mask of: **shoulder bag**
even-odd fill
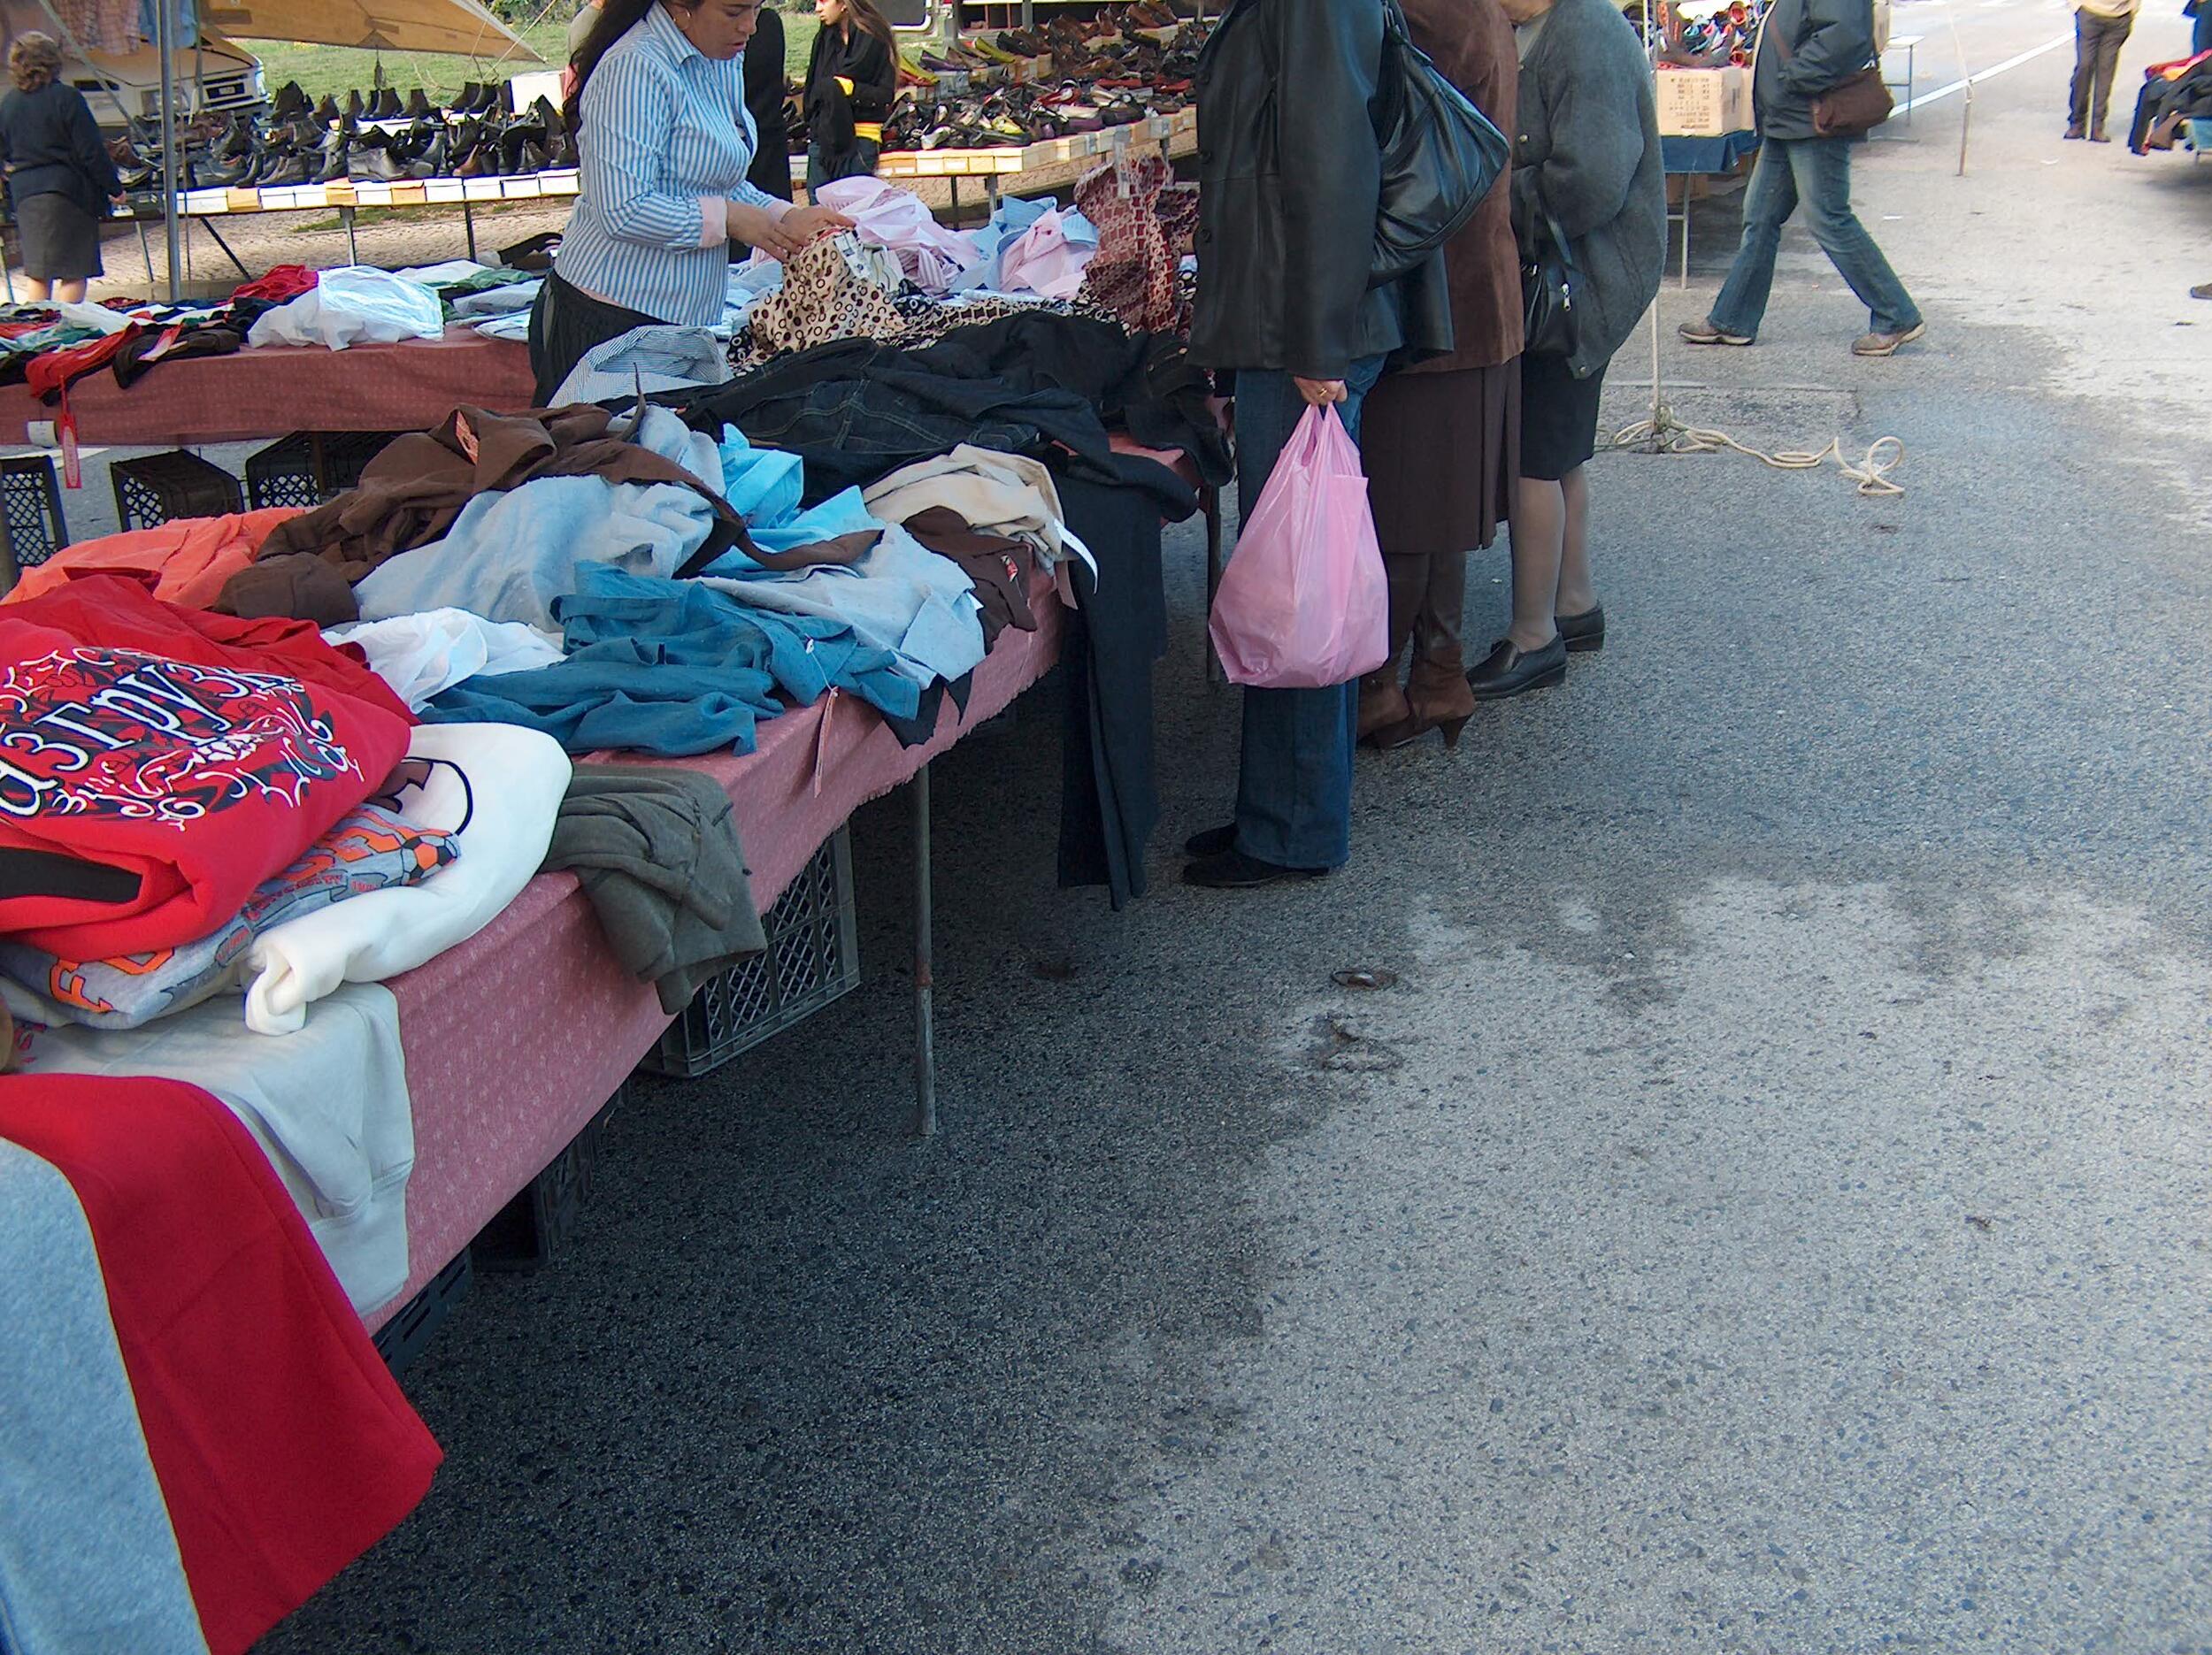
[[[1421,264],[1466,224],[1504,169],[1511,151],[1506,137],[1444,76],[1413,42],[1398,0],[1383,0],[1385,24],[1380,80],[1387,104],[1378,131],[1381,157],[1381,180],[1369,284],[1373,287],[1397,280]]]
[[[1551,211],[1532,203],[1529,216],[1530,246],[1523,254],[1525,355],[1571,356],[1578,343],[1578,315],[1573,305],[1580,280],[1572,263],[1571,246]]]
[[[1811,108],[1815,134],[1822,137],[1859,137],[1885,123],[1893,111],[1893,99],[1877,63],[1865,67],[1813,99]],[[1776,39],[1785,64],[1794,57],[1786,32]]]

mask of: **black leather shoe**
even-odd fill
[[[1232,847],[1217,855],[1203,857],[1187,865],[1182,875],[1184,883],[1194,886],[1225,890],[1255,888],[1281,882],[1315,879],[1325,876],[1330,870],[1287,867],[1253,858]]]
[[[1217,827],[1209,829],[1192,836],[1185,843],[1184,849],[1187,855],[1196,858],[1218,856],[1234,847],[1237,830],[1234,822]]]
[[[1601,648],[1605,639],[1605,618],[1601,606],[1595,606],[1580,615],[1555,617],[1555,627],[1569,653],[1594,652]]]
[[[1500,640],[1487,657],[1467,675],[1469,686],[1478,700],[1494,700],[1515,696],[1559,682],[1565,677],[1567,646],[1563,637],[1558,635],[1535,652],[1524,652],[1509,639]]]

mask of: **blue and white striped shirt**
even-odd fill
[[[594,296],[675,325],[713,326],[722,319],[727,266],[725,200],[759,206],[780,217],[790,208],[746,181],[757,137],[742,95],[742,57],[712,61],[686,39],[663,4],[657,4],[604,54],[584,87],[579,144],[581,193],[554,261],[561,278]]]

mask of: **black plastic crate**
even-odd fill
[[[603,1130],[622,1096],[618,1091],[557,1156],[488,1222],[470,1245],[478,1268],[489,1271],[529,1271],[548,1264],[570,1240],[595,1179]]]
[[[848,830],[841,827],[763,918],[769,947],[704,985],[641,1066],[649,1072],[681,1078],[704,1074],[856,988],[860,977]]]
[[[319,433],[296,432],[249,456],[245,467],[246,494],[251,510],[291,506],[309,510],[335,495],[356,487],[365,466],[397,433],[347,432]]]
[[[52,459],[42,454],[0,460],[0,508],[4,510],[8,540],[15,564],[6,581],[11,586],[20,571],[42,563],[69,541],[59,487]]]
[[[218,516],[243,510],[243,496],[238,479],[214,464],[181,448],[112,463],[110,468],[119,517],[124,529],[147,529],[176,518]]]
[[[465,1248],[373,1336],[374,1346],[394,1375],[401,1373],[418,1358],[446,1316],[469,1293],[473,1276],[471,1252]]]

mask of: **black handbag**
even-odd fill
[[[1381,180],[1369,285],[1373,287],[1400,279],[1424,263],[1470,219],[1506,165],[1511,151],[1507,139],[1433,65],[1412,41],[1398,0],[1384,0],[1385,24],[1380,81],[1386,101],[1378,134],[1381,155]]]
[[[1574,303],[1579,283],[1567,238],[1550,211],[1531,205],[1529,235],[1531,245],[1524,253],[1525,354],[1571,356],[1578,343],[1578,316]]]

